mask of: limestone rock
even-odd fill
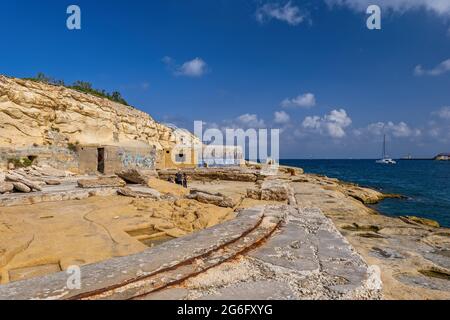
[[[123,196],[135,198],[146,198],[158,200],[161,199],[161,195],[158,191],[148,188],[144,191],[141,190],[139,191],[132,190],[131,188],[126,187],[118,189],[118,194]]]
[[[289,194],[288,185],[284,181],[274,180],[267,180],[269,181],[265,181],[262,185],[261,192],[261,200],[266,200],[266,201],[270,200],[279,201],[287,201],[289,198]]]
[[[191,188],[191,193],[186,197],[189,199],[193,199],[198,201],[199,202],[207,204],[212,204],[221,207],[228,208],[232,208],[236,206],[237,204],[231,198],[224,195],[220,193],[209,193],[202,190],[192,189]]]
[[[70,173],[62,170],[57,169],[47,166],[43,167],[33,166],[33,170],[36,174],[41,176],[52,177],[63,178],[68,176],[71,175]]]
[[[6,176],[6,180],[12,182],[17,182],[22,184],[25,185],[31,189],[39,191],[42,191],[42,188],[36,183],[32,181],[25,178],[19,174],[17,173],[11,172],[4,175]]]
[[[294,182],[311,183],[322,186],[326,190],[338,191],[365,204],[375,204],[385,199],[392,198],[400,199],[404,199],[405,197],[401,195],[395,194],[385,194],[379,191],[367,188],[362,187],[356,184],[340,181],[338,179],[330,178],[325,176],[312,174],[306,174],[291,180]]]
[[[157,176],[157,174],[155,170],[148,170],[130,169],[120,171],[117,175],[124,180],[131,183],[140,184],[144,184],[144,185],[148,184],[150,178],[153,178]]]
[[[256,188],[252,188],[247,190],[247,198],[253,199],[256,200],[261,200],[261,189]]]
[[[407,223],[412,224],[416,224],[414,225],[420,224],[418,225],[423,225],[434,228],[440,228],[440,224],[436,221],[429,219],[412,216],[403,216],[405,217],[400,217],[401,220]]]
[[[189,190],[179,185],[162,180],[155,178],[150,178],[148,182],[147,186],[165,195],[177,197],[184,197],[189,194]]]
[[[58,180],[54,180],[49,179],[45,180],[46,185],[52,185],[50,186],[60,185],[61,183],[62,182]]]
[[[274,179],[276,180],[265,180],[261,185],[260,183],[259,188],[252,188],[247,190],[247,197],[251,199],[257,200],[270,201],[280,201],[278,202],[289,201],[293,196],[292,191],[286,181],[280,180]]]
[[[126,182],[120,178],[116,177],[100,177],[102,178],[94,179],[83,179],[78,181],[78,186],[82,188],[94,188],[113,187],[124,187],[126,186]]]
[[[261,171],[256,169],[249,169],[238,167],[231,167],[227,168],[206,168],[184,169],[180,170],[188,176],[190,180],[203,181],[232,181],[251,182],[255,182],[261,179],[264,179],[265,176],[261,174]],[[176,170],[160,170],[158,173],[160,179],[168,181],[169,177],[175,177],[178,171]]]
[[[0,182],[0,194],[11,192],[14,190],[14,185],[12,183],[8,182]]]
[[[43,146],[55,146],[64,142],[67,148],[67,142],[83,144],[90,144],[94,141],[101,145],[152,145],[160,150],[176,145],[176,134],[173,129],[158,123],[149,115],[132,107],[113,102],[107,99],[83,93],[61,86],[50,85],[38,82],[0,76],[0,123],[5,125],[0,126],[0,147],[27,148],[34,145]],[[54,171],[49,175],[55,175]]]
[[[20,192],[26,193],[30,193],[31,192],[31,188],[24,184],[20,182],[13,182],[14,189]]]
[[[304,174],[304,170],[300,168],[284,166],[280,166],[279,169],[280,172],[283,173],[289,174],[292,176],[299,176],[303,174]]]

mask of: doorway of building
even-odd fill
[[[103,148],[98,148],[98,164],[97,171],[103,174],[104,174],[105,170],[105,149]]]

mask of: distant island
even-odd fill
[[[432,158],[415,158],[410,155],[406,156],[401,158],[401,160],[419,160],[438,161],[450,161],[450,153],[441,153]]]

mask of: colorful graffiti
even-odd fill
[[[134,168],[153,169],[155,168],[156,160],[156,151],[151,151],[147,153],[140,151],[135,151],[125,150],[121,149],[123,150],[119,150],[119,156],[121,160],[123,167],[128,168]]]

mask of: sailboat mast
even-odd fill
[[[386,135],[384,135],[383,148],[383,159],[387,158],[386,157]]]

